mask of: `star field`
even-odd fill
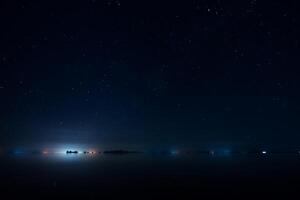
[[[300,128],[298,122],[300,109],[299,98],[299,37],[300,33],[299,4],[295,1],[274,1],[270,2],[253,0],[238,2],[229,2],[220,0],[181,2],[128,2],[120,0],[97,0],[55,3],[51,1],[7,1],[1,2],[0,65],[0,138],[2,145],[10,145],[20,143],[80,141],[98,143],[104,146],[171,147],[176,146],[195,147],[213,145],[237,146],[276,145],[297,145]]]

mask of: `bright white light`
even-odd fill
[[[267,154],[267,151],[262,151],[262,154]]]
[[[85,147],[84,145],[76,144],[60,144],[52,147],[53,151],[53,156],[58,159],[65,160],[75,160],[80,159],[81,156],[83,151],[84,151]],[[69,154],[65,153],[68,151],[76,151],[79,153],[75,154]]]

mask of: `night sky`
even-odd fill
[[[204,148],[212,146],[235,147],[280,146],[290,147],[300,145],[300,109],[299,48],[300,30],[299,1],[264,1],[254,0],[232,1],[219,0],[168,1],[155,3],[151,1],[130,2],[121,0],[37,1],[22,0],[5,0],[0,2],[0,144],[6,146],[66,143],[95,144],[101,147],[120,148]]]

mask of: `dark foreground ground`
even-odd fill
[[[266,156],[244,155],[222,156],[198,155],[156,155],[134,154],[132,155],[101,155],[87,157],[77,156],[47,156],[37,155],[26,156],[22,155],[14,156],[2,156],[0,170],[0,199],[128,199],[230,199],[272,199],[278,197],[285,199],[300,199],[300,155],[270,155]]]

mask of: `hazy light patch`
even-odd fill
[[[91,155],[97,155],[98,153],[97,149],[93,148],[89,147],[91,146],[80,144],[59,144],[61,145],[57,145],[51,148],[53,150],[49,151],[46,152],[49,152],[45,155],[51,156],[56,159],[68,161],[72,161],[86,159],[86,158],[95,157]],[[84,154],[85,151],[93,152],[93,154]],[[65,153],[68,151],[73,151],[73,152],[77,151],[79,153]]]
[[[231,156],[232,154],[232,153],[231,149],[223,148],[222,149],[218,149],[210,150],[209,153],[210,155],[215,156]]]
[[[181,152],[178,150],[174,149],[170,151],[171,155],[175,155],[174,156],[179,154]]]

